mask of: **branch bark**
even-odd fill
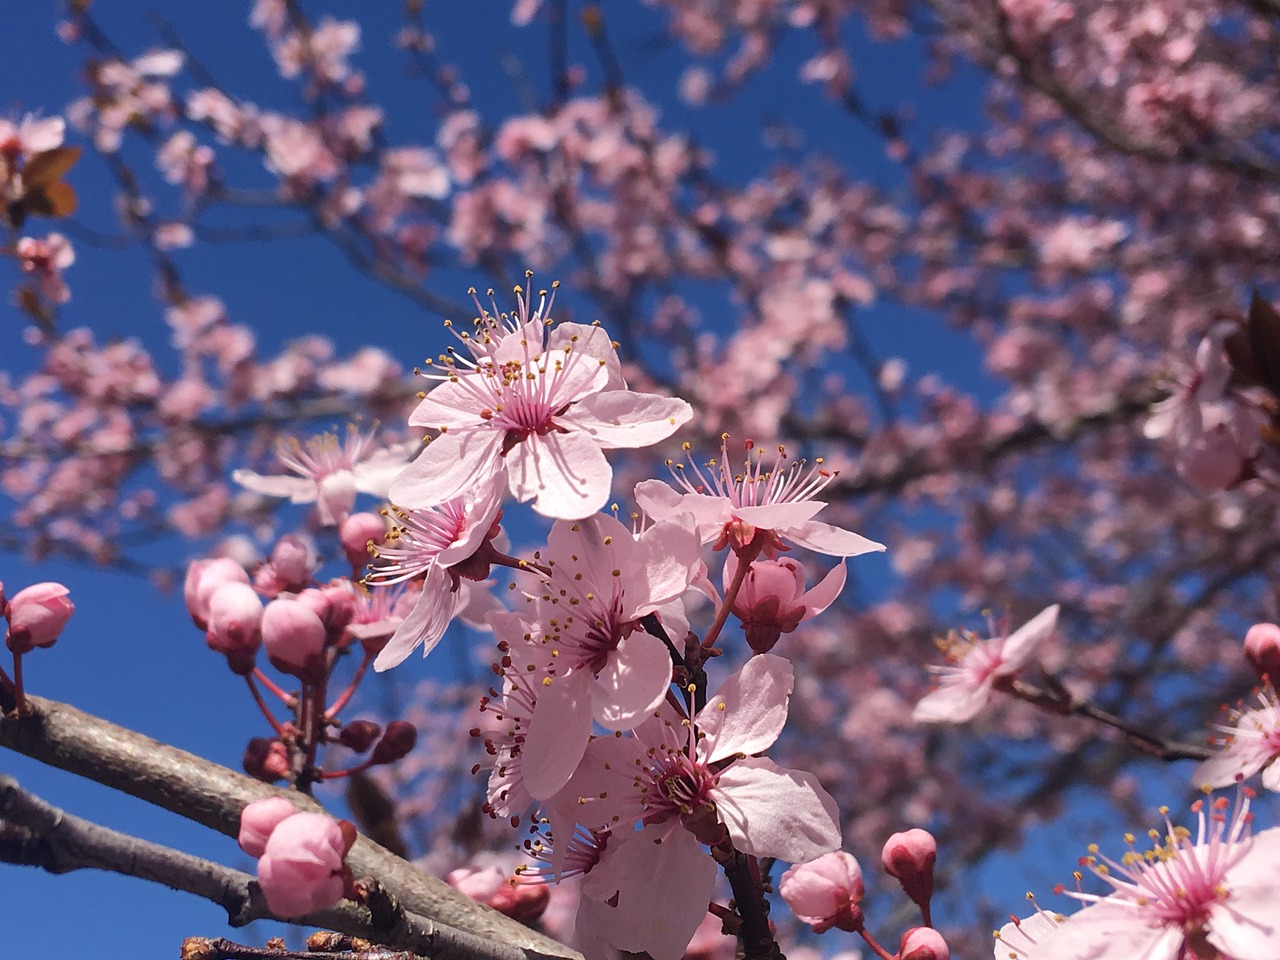
[[[34,709],[32,716],[0,716],[0,746],[152,803],[232,837],[238,834],[240,811],[252,800],[270,796],[285,796],[299,809],[325,812],[319,804],[295,792],[281,790],[57,701],[28,697]],[[480,904],[362,836],[351,850],[347,860],[355,875],[377,878],[408,912],[498,944],[506,944],[533,955],[581,959],[575,951]],[[0,702],[0,711],[10,707]]]

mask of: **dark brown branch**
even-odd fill
[[[298,794],[280,790],[173,747],[55,701],[29,698],[36,711],[31,717],[0,717],[0,744],[32,758],[147,801],[232,837],[238,833],[240,811],[252,800],[270,796],[286,796],[298,809],[323,811],[317,803]],[[407,911],[466,933],[539,954],[577,959],[576,952],[476,902],[361,836],[347,858],[354,875],[378,878]],[[0,702],[0,711],[10,710],[12,705]]]

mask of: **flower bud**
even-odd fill
[[[298,536],[289,534],[279,540],[272,552],[270,562],[275,574],[276,580],[282,590],[293,592],[301,591],[311,581],[314,564],[314,556],[308,543]]]
[[[356,720],[345,724],[338,737],[338,743],[358,753],[364,753],[372,746],[382,732],[382,728],[377,724],[368,720]]]
[[[5,643],[14,654],[24,654],[37,647],[49,647],[56,641],[74,611],[74,605],[67,597],[70,591],[64,585],[53,582],[43,582],[26,587],[10,598],[3,609],[9,624]]]
[[[238,840],[239,845],[244,852],[255,858],[259,858],[263,855],[268,838],[272,832],[282,821],[298,812],[289,800],[283,797],[276,796],[253,801],[243,808],[241,813]]]
[[[202,630],[208,630],[209,608],[212,595],[219,585],[226,582],[237,582],[248,584],[250,580],[245,570],[235,561],[226,557],[196,560],[189,565],[184,584],[184,597],[187,609],[195,625]]]
[[[387,527],[384,518],[376,514],[364,512],[350,515],[339,526],[339,534],[344,551],[351,566],[353,579],[358,579],[363,575],[370,557],[368,547],[370,540],[376,545],[383,543]]]
[[[270,909],[280,917],[295,918],[332,905],[342,899],[350,881],[349,871],[345,863],[345,857],[354,839],[354,830],[346,831],[339,822],[321,813],[295,813],[278,823],[270,833],[258,865],[258,881]]]
[[[268,783],[274,783],[286,778],[290,772],[290,767],[288,753],[283,743],[279,739],[261,737],[250,739],[242,759],[242,767],[248,775]]]
[[[209,601],[209,614],[206,640],[209,647],[225,655],[232,670],[238,674],[245,675],[252,671],[254,658],[261,643],[262,603],[254,589],[245,582],[225,581],[218,584]]]
[[[908,930],[902,935],[897,960],[949,960],[949,949],[944,939],[935,929],[928,927],[915,927]]]
[[[936,839],[924,829],[914,828],[907,831],[893,834],[886,843],[882,852],[882,864],[886,873],[898,880],[904,891],[922,910],[930,903],[934,885],[934,867],[937,855]]]
[[[295,599],[278,598],[268,603],[262,614],[262,639],[269,659],[275,667],[285,673],[304,678],[320,668],[318,661],[325,647],[326,635],[324,624],[308,605]]]
[[[1247,658],[1261,678],[1270,682],[1273,688],[1280,690],[1280,626],[1269,623],[1258,623],[1249,628],[1244,641],[1244,651]]]
[[[406,756],[416,745],[417,731],[413,724],[402,720],[394,720],[389,723],[383,736],[374,749],[371,760],[373,765],[394,763]]]
[[[550,898],[549,884],[522,882],[495,864],[483,867],[470,866],[453,870],[446,876],[446,882],[471,898],[485,904],[522,923],[528,923],[540,917],[545,910]]]
[[[757,561],[751,565],[733,606],[732,612],[742,623],[747,642],[756,653],[765,653],[772,649],[782,634],[794,631],[806,614],[806,607],[802,601],[805,591],[805,575],[801,563],[789,558],[775,561]]]
[[[863,927],[863,913],[858,903],[865,892],[860,868],[854,856],[838,850],[808,863],[793,866],[782,875],[779,886],[779,892],[798,919],[813,926],[814,932],[821,933],[833,927],[850,932],[856,932]]]

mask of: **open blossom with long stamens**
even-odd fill
[[[614,346],[600,328],[571,323],[520,321],[505,325],[491,317],[484,325],[484,335],[468,340],[471,360],[451,350],[441,357],[441,383],[425,395],[408,422],[440,432],[392,484],[391,499],[406,507],[419,507],[447,502],[490,473],[504,474],[513,497],[546,516],[568,519],[587,517],[606,506],[613,474],[603,450],[642,447],[664,440],[692,417],[692,408],[683,400],[625,390],[621,385]],[[528,314],[525,300],[517,317]],[[546,311],[541,309],[533,317],[544,320]]]
[[[937,675],[937,688],[920,700],[913,713],[913,719],[919,722],[965,722],[976,716],[989,701],[997,679],[1013,675],[1032,657],[1041,644],[1053,634],[1059,611],[1059,605],[1051,605],[1012,633],[985,639],[970,635],[952,635],[945,646],[951,665],[929,668]]]
[[[536,556],[549,570],[542,595],[530,599],[535,611],[529,618],[533,626],[519,655],[529,660],[538,672],[542,686],[524,747],[527,785],[535,797],[546,800],[563,786],[575,769],[590,736],[593,721],[611,730],[628,730],[645,720],[665,697],[672,678],[672,660],[664,642],[641,627],[640,619],[681,596],[703,569],[699,546],[691,526],[674,522],[657,523],[635,536],[614,518],[601,514],[574,522],[559,520],[549,533],[547,551]]]
[[[452,500],[438,506],[408,511],[396,509],[393,526],[381,544],[370,547],[375,560],[365,580],[371,583],[389,585],[420,577],[424,580],[416,603],[373,663],[379,672],[396,666],[421,644],[425,657],[441,639],[450,621],[461,609],[468,596],[459,589],[459,576],[453,569],[474,556],[494,534],[502,499],[501,480],[491,475]]]
[[[277,458],[293,475],[264,475],[245,469],[236,470],[232,475],[234,481],[249,490],[269,496],[288,497],[294,504],[316,503],[319,521],[326,526],[339,524],[350,513],[358,492],[385,498],[393,479],[403,468],[413,447],[404,444],[383,448],[375,445],[372,433],[364,433],[350,426],[344,439],[330,433],[311,438],[304,444],[292,438],[277,444]]]
[[[703,842],[714,843],[726,834],[737,850],[755,856],[805,863],[839,847],[841,839],[836,804],[811,773],[782,767],[758,754],[773,744],[785,724],[794,677],[790,662],[773,654],[759,654],[730,676],[693,720],[677,718],[672,710],[662,710],[627,736],[601,737],[590,742],[577,772],[551,804],[553,831],[561,818],[595,828],[632,824],[665,824],[669,831],[681,826]]]
[[[764,450],[746,441],[746,458],[739,473],[730,463],[726,437],[722,445],[722,459],[709,461],[705,470],[690,460],[688,470],[681,464],[668,463],[679,489],[659,480],[645,480],[635,487],[635,498],[646,514],[659,519],[685,512],[694,516],[702,543],[715,542],[717,550],[730,543],[736,548],[747,545],[760,530],[767,533],[762,552],[771,559],[789,543],[832,556],[849,557],[885,549],[884,545],[852,532],[812,519],[827,504],[814,498],[838,476],[824,469],[820,459],[810,471],[803,460],[787,463],[787,453],[781,446],[772,466],[765,466]]]
[[[1143,854],[1134,848],[1132,834],[1126,838],[1131,847],[1120,862],[1099,855],[1094,847],[1082,864],[1113,889],[1105,896],[1076,892],[1067,894],[1090,905],[1058,922],[1056,916],[1038,924],[1039,929],[1024,936],[1007,927],[1000,932],[995,956],[1000,960],[1182,960],[1189,957],[1215,957],[1233,960],[1269,960],[1280,955],[1280,926],[1276,914],[1276,892],[1280,887],[1280,827],[1251,835],[1250,791],[1243,789],[1232,813],[1227,798],[1197,802],[1198,830],[1194,841],[1186,828],[1173,825],[1166,816],[1164,832],[1151,830],[1152,850]]]
[[[1280,791],[1280,764],[1273,762],[1280,758],[1280,703],[1273,688],[1267,685],[1257,693],[1258,707],[1246,710],[1236,709],[1230,712],[1231,723],[1215,727],[1223,735],[1218,741],[1221,751],[1198,765],[1191,774],[1193,784],[1216,788],[1228,786],[1239,778],[1246,779],[1262,770],[1262,785],[1270,791]]]

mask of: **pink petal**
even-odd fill
[[[388,492],[389,499],[397,505],[411,509],[441,504],[460,495],[492,474],[499,465],[499,453],[503,435],[491,429],[444,433],[433,440],[416,460],[407,465],[392,483]]]
[[[607,332],[601,326],[564,322],[553,328],[548,337],[548,349],[552,350],[570,346],[578,354],[604,361],[607,378],[602,390],[619,390],[626,389],[617,352]]]
[[[616,893],[621,941],[637,943],[656,960],[680,960],[704,916],[713,893],[717,870],[715,862],[691,834],[681,829],[671,830],[665,825],[649,825],[639,832],[613,835],[602,861],[583,879],[583,897],[608,900]],[[655,878],[679,878],[679,882],[654,882]]]
[[[439,553],[437,561],[441,566],[447,568],[472,556],[482,545],[501,506],[506,481],[502,474],[496,473],[473,485],[461,498],[465,519],[464,524],[456,539]]]
[[[281,475],[262,475],[246,469],[238,469],[233,472],[232,477],[234,482],[253,492],[268,496],[287,497],[294,503],[309,503],[315,501],[317,494],[317,485],[314,480],[297,476]]]
[[[774,743],[786,723],[789,697],[795,680],[790,660],[771,654],[762,654],[751,658],[722,684],[716,694],[699,713],[696,719],[699,732],[706,734],[699,744],[699,753],[706,751],[707,763],[714,763],[738,754],[749,755],[761,752]]]
[[[542,800],[550,798],[566,784],[577,768],[587,747],[592,724],[590,674],[582,671],[552,678],[551,683],[540,687],[523,747],[523,767],[526,787],[531,795]]]
[[[484,422],[480,416],[480,406],[473,385],[473,379],[482,376],[474,373],[459,374],[459,381],[445,381],[440,383],[421,400],[408,419],[409,425],[439,430],[443,427],[451,429],[472,429]]]
[[[507,454],[508,481],[512,495],[520,502],[533,501],[533,509],[542,515],[555,518],[576,519],[587,517],[604,508],[610,494],[612,470],[597,444],[583,432],[532,434]]]
[[[405,469],[408,459],[407,451],[393,456],[380,456],[355,464],[352,469],[357,491],[385,499],[394,479]]]
[[[636,631],[621,641],[597,677],[592,689],[595,720],[608,730],[630,730],[651,714],[664,699],[672,680],[672,661],[665,643],[643,631]]]
[[[640,589],[627,593],[629,616],[638,618],[681,596],[689,586],[691,581],[701,568],[701,543],[688,515],[684,515],[685,523],[663,521],[652,526],[641,535],[631,569],[643,572],[646,581]]]
[[[838,810],[834,801],[811,773],[783,768],[766,758],[750,758],[736,761],[720,775],[713,795],[719,815],[738,850],[754,856],[779,858],[795,863],[807,862],[839,848],[841,843]]]
[[[1056,626],[1056,622],[1060,607],[1056,604],[1045,609],[1009,636],[1001,647],[1000,653],[1002,664],[995,672],[999,675],[1006,675],[1019,669],[1035,652],[1040,645],[1051,636]]]
[[[422,590],[411,612],[405,618],[373,663],[375,671],[381,672],[396,666],[405,660],[418,646],[422,644],[424,657],[431,652],[443,636],[459,604],[460,594],[453,591],[450,577],[439,565],[433,564],[428,570]]]
[[[644,447],[664,440],[692,418],[692,407],[684,400],[624,390],[611,390],[584,397],[562,419],[588,434],[604,449]]]
[[[1028,952],[1028,960],[1179,960],[1185,936],[1179,925],[1149,925],[1145,914],[1104,900],[1068,917],[1054,933]]]
[[[807,609],[806,618],[813,617],[825,611],[839,596],[842,591],[846,581],[846,568],[842,561],[828,573],[816,586],[805,593],[801,598]]]
[[[1276,908],[1276,892],[1280,887],[1280,828],[1272,828],[1255,834],[1243,859],[1224,876],[1223,883],[1231,890],[1228,899],[1210,907],[1208,940],[1225,955],[1240,960],[1269,960],[1280,955],[1280,921]]]
[[[808,521],[827,505],[823,502],[811,500],[772,503],[753,506],[731,507],[731,514],[759,528],[779,531],[799,526]]]
[[[1263,772],[1261,781],[1265,789],[1274,792],[1280,792],[1280,764],[1273,760],[1266,768]]]
[[[725,498],[699,494],[681,494],[664,482],[656,480],[647,480],[636,485],[634,493],[637,503],[646,514],[655,519],[667,519],[679,513],[688,513],[694,517],[703,543],[709,542],[718,536],[723,525],[733,517],[729,502]]]
[[[963,723],[975,717],[989,701],[993,682],[989,679],[977,685],[958,681],[946,683],[920,700],[913,711],[912,718],[915,722],[931,723],[936,722]]]
[[[784,538],[798,545],[829,556],[850,557],[861,555],[870,552],[881,552],[886,549],[884,545],[852,532],[818,521],[809,521],[787,527],[779,531]]]
[[[1265,766],[1271,758],[1265,755],[1249,754],[1228,748],[1220,751],[1198,765],[1192,772],[1190,780],[1193,786],[1207,785],[1215,789],[1232,785],[1238,773],[1246,780],[1255,774]],[[1264,785],[1269,789],[1275,789],[1266,785],[1264,777]]]

